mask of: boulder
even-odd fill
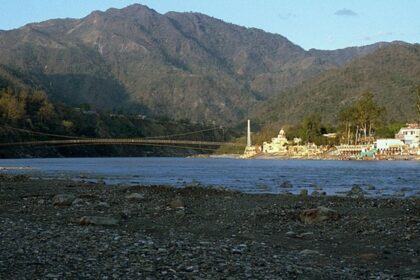
[[[307,224],[311,224],[328,220],[336,220],[340,217],[338,213],[334,210],[321,206],[320,207],[312,209],[303,210],[299,215],[299,217],[300,221]]]
[[[85,202],[81,199],[79,198],[75,198],[77,199],[73,200],[72,205],[74,207],[81,207],[84,203]]]
[[[376,190],[376,187],[372,185],[369,184],[367,187],[367,190]]]
[[[289,181],[284,181],[284,182],[280,184],[280,188],[293,188],[293,186],[291,182]]]
[[[73,202],[76,198],[74,195],[70,194],[57,194],[52,198],[52,202],[53,206],[71,206]]]
[[[168,208],[175,209],[183,209],[185,208],[185,204],[184,203],[181,199],[182,198],[177,197],[175,198],[169,202],[168,206],[170,207]]]
[[[103,209],[110,208],[110,205],[106,202],[99,202],[96,207],[96,208]]]
[[[306,189],[301,189],[300,192],[300,196],[304,196],[304,197],[308,196],[308,190]]]
[[[305,249],[301,251],[300,250],[299,254],[305,256],[316,255],[320,255],[320,252],[315,250]]]
[[[118,220],[112,217],[92,216],[82,216],[79,221],[80,225],[90,225],[109,226],[114,226],[118,225]]]
[[[320,192],[319,192],[315,190],[315,192],[314,190],[311,194],[311,196],[320,196],[321,195]]]
[[[358,255],[358,258],[361,260],[366,262],[374,260],[378,257],[377,256],[375,253],[366,253]]]
[[[136,201],[143,200],[145,198],[144,194],[138,193],[131,193],[125,197],[127,200]]]
[[[351,189],[347,194],[347,196],[354,197],[363,197],[364,193],[364,192],[360,185],[354,184]]]

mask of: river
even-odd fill
[[[210,187],[223,187],[250,193],[282,193],[286,192],[299,193],[301,189],[307,189],[311,194],[315,189],[319,192],[325,192],[329,195],[340,194],[351,189],[354,184],[360,185],[370,196],[420,196],[420,161],[328,161],[306,160],[250,160],[228,159],[198,158],[145,158],[53,158],[31,159],[0,159],[0,167],[9,167],[0,172],[28,174],[33,177],[52,178],[68,178],[76,180],[94,181],[103,180],[108,184],[143,185],[168,185],[180,187],[190,184],[199,184]],[[283,188],[287,185],[292,188]]]

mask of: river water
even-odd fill
[[[340,194],[351,189],[353,185],[358,184],[371,196],[420,196],[420,161],[328,161],[306,160],[252,160],[201,158],[53,158],[51,159],[6,159],[0,160],[0,167],[14,167],[0,172],[5,173],[20,173],[27,174],[33,177],[52,178],[68,178],[78,180],[93,181],[102,180],[109,184],[140,185],[170,185],[180,187],[193,183],[211,187],[223,187],[250,193],[281,193],[286,192],[299,193],[302,188],[307,189],[310,193],[315,190],[329,194]],[[291,188],[283,188],[285,180],[290,182]],[[29,169],[14,169],[27,166]]]

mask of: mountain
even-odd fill
[[[305,50],[279,35],[268,33],[258,29],[241,27],[198,13],[182,13],[170,12],[163,15],[142,5],[135,4],[122,9],[110,9],[104,12],[96,11],[81,19],[58,19],[30,24],[18,29],[0,32],[0,64],[17,73],[34,87],[46,91],[53,101],[60,101],[72,106],[88,103],[92,108],[106,110],[122,110],[157,116],[166,116],[177,119],[187,118],[196,121],[214,121],[225,124],[238,121],[248,116],[253,107],[278,93],[294,87],[326,70],[340,67],[354,59],[372,52],[381,46],[377,45],[361,48],[352,48],[335,51]]]
[[[401,121],[414,120],[416,116],[415,108],[416,98],[415,90],[417,85],[420,85],[420,44],[394,44],[378,49],[372,53],[356,60],[341,68],[327,71],[313,78],[290,90],[282,92],[257,108],[254,112],[254,118],[258,119],[263,122],[272,121],[283,123],[296,123],[309,113],[316,112],[322,116],[324,120],[337,123],[339,110],[354,101],[364,92],[370,91],[374,94],[376,102],[385,108],[387,113],[385,117],[389,120]]]
[[[374,52],[379,48],[387,46],[391,44],[406,44],[401,41],[395,41],[391,43],[385,42],[380,42],[369,45],[357,47],[349,47],[341,49],[333,50],[323,50],[311,49],[307,52],[313,56],[317,57],[323,61],[332,65],[340,67],[350,62],[356,58],[362,57]]]

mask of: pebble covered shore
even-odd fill
[[[20,176],[2,176],[0,178],[0,279],[420,279],[420,198],[378,198],[293,195],[246,194],[224,190],[198,187],[174,188],[161,186],[143,187],[106,186],[102,184],[54,180],[36,180]]]

